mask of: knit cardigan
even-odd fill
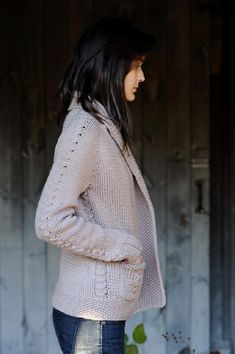
[[[127,320],[132,314],[145,309],[165,306],[165,296],[159,264],[154,212],[152,204],[142,175],[129,148],[123,152],[124,143],[119,130],[109,118],[103,106],[97,102],[97,107],[103,119],[102,124],[83,109],[74,99],[71,104],[55,149],[53,164],[41,195],[36,212],[35,227],[37,237],[62,249],[61,253],[59,274],[53,294],[52,303],[55,308],[69,315],[96,320]],[[135,264],[134,259],[139,256],[143,257],[141,264]]]

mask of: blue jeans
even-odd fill
[[[125,354],[124,343],[125,321],[107,321],[89,320],[87,319],[74,317],[66,314],[54,308],[53,311],[53,321],[56,334],[63,354]]]

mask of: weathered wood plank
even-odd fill
[[[230,95],[230,145],[231,149],[230,154],[230,184],[231,188],[230,213],[230,227],[231,247],[232,253],[235,249],[235,142],[235,102],[235,70],[234,66],[235,58],[235,5],[234,1],[230,0],[229,5],[230,3],[229,10],[231,14],[230,21],[230,35],[229,40],[230,56],[229,60],[230,64],[229,68],[230,72],[230,83],[229,85]],[[235,309],[235,257],[231,256],[231,311],[230,320],[231,326],[230,335],[233,349],[235,347],[235,315],[234,317]]]
[[[38,354],[43,352],[47,353],[47,338],[46,305],[45,293],[46,283],[45,260],[45,245],[36,238],[34,228],[34,223],[35,209],[37,200],[38,186],[42,177],[44,165],[44,161],[43,157],[40,153],[44,146],[44,137],[42,132],[44,119],[44,99],[43,44],[43,9],[41,1],[31,1],[23,2],[22,8],[22,28],[23,42],[22,71],[23,75],[22,92],[22,138],[23,142],[22,146],[23,188],[23,234],[24,238],[23,242],[24,252],[24,321],[24,354]]]
[[[166,275],[167,287],[167,303],[166,314],[167,324],[166,328],[168,332],[177,335],[180,330],[184,339],[190,335],[190,243],[190,150],[190,0],[170,0],[167,4],[167,121],[167,187],[167,251],[167,271]],[[180,353],[178,352],[186,346],[181,342],[176,344],[174,340],[170,340],[167,344],[167,353],[172,354]]]
[[[1,6],[0,31],[1,45],[0,68],[0,88],[1,92],[0,99],[0,152],[1,156],[0,165],[1,172],[0,177],[0,287],[0,352],[6,354],[18,353],[23,354],[23,295],[22,280],[23,276],[22,257],[22,215],[21,186],[22,178],[21,155],[20,148],[21,143],[20,130],[21,84],[20,61],[21,52],[20,25],[20,2],[15,0],[14,4],[10,2],[4,2]],[[11,26],[9,26],[9,19],[11,19]]]
[[[227,349],[227,353],[231,353],[234,348],[232,347],[231,326],[231,316],[234,316],[231,312],[231,301],[232,297],[231,288],[231,257],[232,259],[231,250],[231,230],[230,209],[232,196],[231,195],[231,186],[232,182],[230,179],[231,167],[230,162],[231,157],[230,134],[230,106],[229,108],[230,100],[229,96],[230,94],[230,75],[229,68],[230,58],[229,58],[231,49],[229,39],[233,35],[230,30],[230,23],[235,20],[231,15],[232,13],[228,2],[223,3],[223,15],[222,38],[223,41],[221,55],[222,61],[221,70],[223,83],[221,89],[221,94],[223,102],[223,111],[221,116],[221,120],[223,123],[223,141],[222,148],[223,152],[222,156],[223,172],[223,245],[222,257],[223,263],[223,301],[222,305],[223,321],[223,347]]]
[[[198,353],[205,354],[209,352],[210,344],[210,321],[209,288],[210,281],[209,276],[209,171],[209,71],[209,13],[200,11],[200,1],[194,0],[192,6],[191,46],[192,50],[191,73],[191,84],[193,88],[191,92],[191,134],[192,138],[191,145],[192,149],[191,158],[192,173],[191,174],[192,191],[191,210],[192,225],[191,232],[191,304],[191,343]]]
[[[229,148],[228,144],[229,130],[228,123],[228,76],[227,69],[228,63],[227,44],[228,32],[224,30],[228,19],[224,18],[228,10],[225,5],[223,13],[218,11],[217,7],[210,18],[211,60],[211,86],[210,90],[211,100],[211,147],[212,151],[211,158],[211,229],[211,258],[210,262],[211,292],[211,318],[210,322],[211,330],[211,349],[220,351],[224,353],[230,353],[230,349],[231,345],[228,336],[230,324],[229,320],[230,312],[230,281],[228,271],[230,267],[229,256],[230,249],[229,230],[229,216],[227,211],[229,206],[230,193],[229,186]],[[225,253],[228,256],[224,257]]]
[[[210,88],[211,99],[215,103],[210,107],[212,120],[211,121],[211,148],[213,152],[210,163],[211,179],[211,190],[212,192],[210,200],[211,204],[211,223],[210,227],[211,237],[213,237],[213,242],[211,242],[211,269],[210,276],[212,281],[211,286],[211,330],[211,341],[212,349],[217,347],[217,343],[222,337],[222,307],[222,260],[221,256],[222,242],[222,238],[221,234],[222,226],[222,180],[221,172],[222,168],[221,161],[221,131],[219,121],[221,107],[220,98],[220,87],[221,83],[219,77],[212,77],[211,80],[211,90]]]

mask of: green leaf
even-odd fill
[[[139,352],[137,346],[134,344],[130,344],[132,345],[127,345],[125,348],[125,354],[138,354]]]
[[[143,344],[147,339],[146,334],[145,336],[144,328],[143,324],[138,324],[140,325],[137,325],[133,332],[133,338],[135,342],[139,344]]]
[[[125,345],[127,345],[129,338],[127,334],[125,332],[124,341]]]

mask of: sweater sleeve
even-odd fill
[[[105,228],[97,223],[85,220],[77,211],[77,201],[80,195],[84,192],[91,182],[95,172],[97,161],[100,132],[100,128],[99,123],[89,116],[87,119],[74,116],[70,117],[71,121],[65,125],[56,145],[53,164],[43,190],[37,207],[35,221],[35,228],[38,238],[79,255],[91,257],[103,261],[118,261],[126,259],[130,261],[139,256],[142,248],[137,238],[129,234],[124,230],[113,228]]]

